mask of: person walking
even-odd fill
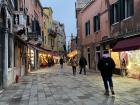
[[[63,64],[64,62],[62,57],[61,56],[59,63],[60,61],[61,69],[63,68]]]
[[[73,57],[71,62],[73,73],[74,77],[76,74],[76,67],[78,64],[76,58],[77,57]]]
[[[84,69],[84,75],[86,75],[86,67],[87,63],[86,58],[82,55],[80,58],[79,62],[80,70],[79,74],[83,73],[82,72],[82,69]]]
[[[100,70],[102,78],[104,83],[105,91],[104,95],[109,95],[109,88],[110,86],[110,89],[112,93],[113,96],[115,93],[113,88],[112,73],[115,68],[115,64],[114,60],[110,57],[109,58],[109,53],[105,53],[104,55],[103,53],[103,56],[99,61],[97,65],[99,70]],[[108,85],[109,82],[109,86]]]

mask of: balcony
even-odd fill
[[[27,41],[30,43],[34,45],[41,46],[43,42],[42,39],[43,38],[39,35],[36,34],[38,33],[32,32],[28,32],[28,36]]]
[[[13,21],[14,25],[14,31],[16,31],[22,29],[26,26],[26,16],[24,11],[14,11]]]
[[[50,28],[49,27],[48,31],[49,34],[47,35],[53,36],[51,37],[56,38],[57,34],[57,31],[54,30]]]

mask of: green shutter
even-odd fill
[[[112,25],[114,22],[114,5],[111,5],[110,8],[110,24]]]
[[[116,16],[117,23],[120,19],[120,15],[118,14],[120,14],[119,10],[120,12],[119,6],[119,2],[117,2],[116,5],[116,14],[117,18]]]
[[[120,6],[120,20],[126,19],[125,18],[125,0],[119,0]]]
[[[85,34],[87,37],[87,21],[85,24]]]
[[[96,32],[96,16],[94,16],[94,32]]]
[[[133,16],[134,16],[134,0],[130,0],[130,15]]]
[[[100,14],[98,14],[98,30],[100,30]]]
[[[90,21],[88,21],[88,33],[90,36]]]

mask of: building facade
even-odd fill
[[[1,4],[0,11],[1,9],[0,14],[0,21],[1,19],[0,24],[1,22],[0,27],[0,34],[1,40],[0,45],[1,45],[0,49],[1,47],[0,56],[0,64],[1,62],[0,71],[0,88],[4,88],[10,85],[14,80],[14,75],[13,77],[14,72],[13,61],[13,55],[12,50],[14,38],[13,40],[12,24],[13,26],[12,14],[13,16],[12,12],[14,11],[14,5],[13,1],[9,0],[1,0],[0,3]]]
[[[139,16],[138,13],[139,9],[138,5],[140,2],[137,0],[94,0],[90,2],[79,11],[81,12],[77,12],[77,25],[78,41],[78,45],[83,48],[83,53],[86,57],[88,61],[89,67],[95,69],[93,70],[97,70],[97,66],[96,66],[98,61],[104,52],[104,51],[108,50],[110,53],[111,57],[115,60],[117,71],[115,72],[121,73],[121,63],[122,55],[126,59],[128,63],[127,68],[127,75],[130,76],[134,76],[135,74],[135,77],[139,78],[139,70],[137,70],[132,71],[132,64],[133,66],[137,63],[138,66],[138,60],[133,60],[136,61],[132,63],[130,59],[131,59],[132,53],[137,52],[135,53],[139,54],[138,48],[139,44],[138,45],[134,45],[130,42],[139,38],[139,19],[138,21]],[[126,42],[128,46],[123,46]],[[124,43],[120,46],[119,43]],[[137,66],[136,70],[138,68],[139,67]],[[78,9],[75,10],[78,11]]]
[[[27,39],[29,44],[30,42],[30,45],[28,47],[27,52],[26,52],[28,57],[27,58],[28,66],[27,64],[28,71],[30,71],[36,69],[40,67],[39,58],[40,47],[43,43],[42,38],[43,40],[44,33],[44,29],[43,31],[44,27],[43,14],[43,9],[41,4],[39,0],[26,0],[25,5],[26,3],[27,15]]]

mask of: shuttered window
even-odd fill
[[[113,24],[124,19],[134,15],[134,0],[118,0],[118,2],[115,2],[117,3],[111,5],[110,8],[110,23]]]
[[[120,14],[119,9],[119,2],[115,2],[117,3],[111,5],[110,10],[110,23],[113,24],[119,21],[119,12]]]
[[[87,21],[85,24],[85,34],[86,36],[90,35],[90,21]]]
[[[93,28],[94,26],[94,32],[96,32],[100,30],[100,14],[99,14],[93,17],[93,26],[94,24]]]

